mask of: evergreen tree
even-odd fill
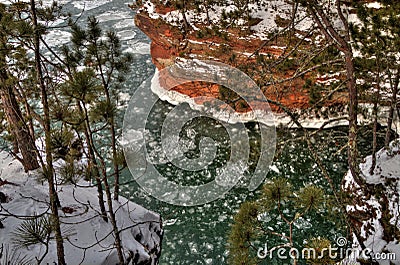
[[[98,82],[97,87],[102,90],[101,97],[94,101],[93,108],[90,113],[87,113],[92,122],[103,122],[110,132],[111,160],[113,164],[114,170],[113,174],[115,179],[114,184],[114,199],[118,201],[121,150],[117,144],[117,139],[121,133],[117,133],[116,124],[116,108],[115,103],[117,100],[116,92],[125,80],[124,76],[130,69],[130,63],[133,57],[127,53],[122,53],[120,41],[115,32],[111,31],[106,33],[106,39],[102,40],[102,32],[97,20],[93,17],[88,18],[88,26],[86,30],[81,28],[75,24],[71,26],[72,30],[72,47],[64,47],[64,55],[68,63],[72,68],[71,73],[76,75],[76,67],[80,66],[93,71],[84,73],[89,74],[92,73]]]
[[[60,206],[55,185],[55,176],[58,172],[54,171],[53,164],[54,159],[65,159],[67,167],[60,174],[68,170],[75,172],[74,161],[82,156],[82,151],[87,154],[88,166],[85,175],[95,178],[98,191],[100,211],[104,220],[112,223],[117,253],[121,264],[125,262],[122,250],[122,243],[113,205],[113,200],[118,200],[119,192],[119,175],[124,163],[121,149],[117,144],[122,130],[117,127],[117,93],[124,81],[132,60],[132,55],[122,52],[120,42],[114,31],[107,32],[105,38],[97,19],[90,17],[86,28],[82,28],[71,22],[72,39],[71,44],[62,47],[61,51],[52,49],[44,40],[43,35],[47,33],[48,22],[57,19],[61,14],[61,9],[56,3],[46,8],[32,0],[28,3],[18,3],[8,6],[0,5],[0,29],[1,33],[0,46],[0,93],[5,116],[8,122],[5,128],[10,130],[15,148],[21,150],[23,166],[28,170],[38,168],[40,164],[48,182],[51,214],[51,222],[57,246],[58,265],[65,264],[63,239],[58,212]],[[44,159],[39,155],[35,143],[36,138],[44,138]],[[114,176],[114,197],[108,180]],[[29,104],[30,100],[42,103],[38,108]],[[107,170],[108,163],[112,164],[114,169],[110,174]],[[110,137],[104,137],[104,128],[109,131]],[[52,58],[42,55],[43,51],[49,52]],[[99,148],[105,145],[111,148]],[[29,49],[33,54],[27,55]],[[105,190],[106,201],[103,194]],[[108,206],[106,211],[105,202]]]
[[[372,8],[368,8],[363,4],[357,4],[357,14],[361,21],[361,24],[352,25],[351,29],[355,44],[362,56],[356,59],[358,73],[361,79],[366,79],[372,74],[376,77],[365,81],[364,86],[369,86],[375,88],[376,94],[372,96],[376,98],[382,94],[378,90],[392,95],[388,98],[383,98],[382,100],[389,103],[389,113],[387,122],[388,124],[386,134],[385,145],[388,149],[391,138],[391,131],[394,117],[394,113],[397,107],[397,96],[399,92],[400,68],[397,57],[400,37],[400,23],[397,17],[400,10],[400,3],[397,1],[377,1],[382,7],[378,9]],[[376,142],[374,139],[374,148],[376,152]],[[377,105],[373,110],[376,115]],[[388,88],[382,84],[390,84]],[[373,137],[376,138],[376,132]]]
[[[86,29],[71,23],[72,35],[72,45],[63,47],[63,55],[68,66],[69,80],[63,85],[62,94],[73,107],[77,108],[80,119],[74,128],[78,134],[83,132],[88,149],[89,167],[96,180],[99,196],[100,207],[105,220],[107,219],[102,192],[103,183],[108,207],[108,216],[114,230],[116,248],[121,264],[125,261],[122,251],[122,245],[113,207],[113,199],[118,201],[120,167],[124,162],[121,158],[121,151],[116,143],[121,131],[116,129],[116,93],[124,80],[124,75],[129,71],[132,55],[122,52],[120,42],[115,33],[111,31],[106,33],[106,38],[103,39],[103,34],[97,20],[89,16]],[[111,150],[111,154],[98,148],[100,144],[108,144]],[[114,175],[114,197],[111,193],[111,188],[108,179]],[[73,125],[75,118],[67,115],[64,119],[66,123]],[[114,169],[111,174],[107,173],[107,161],[111,161]],[[108,142],[101,129],[109,128],[110,136]],[[90,111],[87,106],[91,106]]]
[[[59,204],[57,193],[55,186],[55,176],[53,166],[53,158],[51,142],[51,123],[50,110],[48,98],[48,87],[46,86],[40,51],[41,51],[41,43],[40,38],[43,30],[38,23],[38,18],[35,0],[30,0],[30,9],[33,33],[32,40],[34,48],[34,54],[37,78],[38,86],[40,89],[41,101],[43,109],[44,133],[45,143],[46,161],[46,165],[43,165],[42,169],[48,181],[49,187],[49,196],[52,215],[51,216],[54,229],[57,251],[58,264],[62,265],[66,264],[65,259],[63,240],[58,212]]]
[[[2,102],[6,112],[10,126],[15,136],[18,148],[23,156],[21,160],[26,170],[39,168],[38,157],[48,183],[51,214],[51,219],[54,230],[57,248],[58,264],[65,264],[63,241],[58,213],[58,209],[60,205],[56,191],[51,142],[51,121],[49,103],[50,83],[44,80],[51,80],[43,70],[43,58],[41,52],[41,46],[43,42],[42,36],[46,31],[44,24],[38,22],[39,20],[47,22],[56,19],[56,14],[59,10],[56,4],[45,8],[37,7],[36,2],[32,0],[28,3],[17,2],[8,6],[1,5],[1,28],[2,32],[1,47],[2,52],[0,60],[1,66],[2,89],[1,90]],[[30,85],[28,90],[39,95],[37,100],[41,100],[43,115],[36,115],[44,133],[45,145],[46,163],[38,153],[35,141],[31,108],[27,102],[25,88]],[[29,117],[21,111],[19,101],[23,102]],[[27,55],[27,50],[34,51],[32,56]],[[22,81],[14,77],[26,76]],[[29,62],[25,67],[23,62]]]
[[[17,61],[26,57],[26,53],[22,44],[17,42],[15,43],[11,42],[11,38],[26,38],[25,36],[33,32],[28,22],[16,19],[13,13],[10,9],[16,9],[21,8],[25,5],[7,7],[3,4],[0,4],[0,80],[0,92],[1,102],[9,125],[10,131],[13,136],[14,142],[14,155],[16,156],[20,150],[22,157],[19,159],[22,163],[26,171],[39,168],[39,166],[33,133],[29,128],[27,124],[27,118],[23,113],[17,99],[16,88],[18,82],[15,78],[9,66],[9,62]]]
[[[235,216],[229,237],[229,264],[240,265],[258,264],[261,258],[267,259],[271,262],[270,258],[275,258],[272,252],[266,253],[264,251],[273,251],[273,243],[289,251],[293,248],[300,249],[304,248],[296,237],[305,231],[296,232],[296,222],[302,218],[310,215],[314,216],[323,214],[320,210],[327,205],[327,198],[322,189],[312,185],[303,188],[297,191],[293,190],[291,185],[283,178],[276,178],[263,186],[261,197],[257,201],[243,203]],[[282,223],[281,231],[275,231],[269,228],[268,220],[278,221]],[[322,258],[314,263],[311,259],[306,260],[312,264],[332,264],[333,260],[328,257],[327,253],[323,253],[326,263],[317,263],[322,261]],[[257,242],[269,243],[269,248],[262,251],[258,247]],[[297,264],[299,261],[296,257],[295,253],[291,253],[293,264]],[[311,237],[308,242],[314,242]]]

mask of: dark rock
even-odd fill
[[[0,192],[0,203],[6,203],[7,201],[7,196],[2,192]]]

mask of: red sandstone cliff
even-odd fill
[[[288,41],[278,36],[274,41],[266,43],[266,41],[256,37],[244,38],[241,30],[237,28],[227,29],[224,35],[212,34],[205,36],[198,34],[210,27],[199,24],[195,25],[196,30],[184,31],[180,28],[171,24],[160,18],[156,18],[144,8],[140,8],[134,20],[136,24],[151,40],[151,54],[153,62],[159,70],[173,64],[177,58],[194,58],[206,60],[216,60],[244,70],[248,74],[252,77],[261,88],[266,97],[274,101],[278,101],[283,105],[290,108],[310,108],[310,90],[305,83],[308,78],[312,83],[325,81],[331,77],[321,77],[315,72],[308,72],[297,78],[292,78],[299,69],[289,66],[274,68],[269,75],[263,76],[260,69],[257,54],[262,54],[266,58],[278,61],[285,57],[285,48],[284,43]],[[223,99],[221,95],[221,89],[219,85],[195,82],[175,87],[173,90],[191,97],[204,96],[217,97]],[[340,104],[347,101],[346,92],[334,93],[322,103],[325,105]],[[164,15],[173,10],[164,6],[156,5],[154,10],[158,14]],[[233,107],[240,112],[247,111],[245,104],[238,103]],[[279,111],[279,107],[271,105],[272,110]],[[335,78],[342,78],[340,72]],[[305,33],[299,32],[300,35]]]

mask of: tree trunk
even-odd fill
[[[47,177],[49,186],[49,192],[50,206],[52,214],[52,223],[54,227],[55,238],[57,251],[58,265],[64,265],[66,264],[65,260],[64,247],[58,212],[58,207],[57,203],[58,199],[57,193],[55,187],[54,173],[53,169],[51,147],[51,131],[50,116],[47,92],[42,70],[40,56],[40,41],[39,37],[37,17],[36,13],[35,0],[30,0],[31,10],[34,33],[34,40],[33,38],[35,57],[35,63],[37,72],[37,76],[41,92],[41,98],[43,107],[44,117],[45,148],[46,154],[46,166],[42,169]]]
[[[113,208],[113,199],[111,194],[111,190],[108,181],[108,176],[106,170],[106,165],[103,158],[101,156],[96,150],[94,144],[93,147],[96,153],[102,164],[101,166],[103,178],[103,182],[105,190],[107,201],[110,219],[113,229],[115,240],[115,245],[120,264],[125,264],[125,259],[122,250],[122,242],[120,238],[119,231],[115,215]],[[118,201],[119,187],[119,170],[116,158],[117,154],[116,145],[116,137],[114,119],[114,114],[110,113],[111,117],[109,122],[112,139],[111,140],[113,157],[113,161],[115,178],[115,190],[114,199]],[[101,61],[99,55],[96,50],[96,58],[98,62],[101,77],[104,91],[106,98],[107,104],[111,107],[111,100],[109,91],[109,87],[103,72]],[[85,108],[86,114],[87,112]]]
[[[373,176],[376,165],[376,161],[377,143],[377,139],[378,119],[378,106],[380,98],[380,74],[379,63],[378,61],[378,65],[377,82],[377,86],[374,99],[373,116],[374,120],[373,127],[373,140],[372,159],[371,166],[369,172],[371,176],[372,174]]]
[[[387,127],[385,139],[385,147],[388,151],[391,135],[391,129],[393,122],[394,112],[397,107],[397,97],[398,89],[400,78],[400,70],[398,70],[395,78],[393,87],[392,88],[392,94],[391,101],[388,118],[387,125]]]
[[[110,122],[111,143],[112,151],[113,162],[114,172],[114,200],[118,201],[119,193],[119,179],[120,175],[118,163],[117,158],[117,148],[116,137],[115,122],[114,113],[111,113]],[[107,86],[105,86],[104,89],[106,97],[107,103],[109,105],[111,105],[111,100],[109,90]]]
[[[119,193],[119,179],[120,175],[118,163],[117,158],[118,154],[117,152],[116,139],[116,135],[114,121],[114,117],[112,117],[110,122],[111,122],[112,149],[113,156],[114,176],[114,200],[118,201]]]
[[[358,161],[357,136],[357,127],[358,119],[357,121],[358,109],[358,95],[353,58],[353,53],[351,45],[350,31],[348,22],[341,9],[341,0],[336,1],[338,15],[343,24],[344,28],[342,34],[335,28],[328,14],[324,11],[316,0],[312,1],[306,1],[303,3],[307,8],[320,31],[323,33],[327,40],[333,41],[336,48],[344,54],[346,74],[347,82],[346,82],[349,95],[349,123],[348,146],[348,165],[355,181],[360,187],[364,188],[364,180],[362,179]]]
[[[81,103],[77,101],[79,111],[84,115],[85,119],[84,132],[87,144],[88,145],[89,167],[94,169],[94,176],[96,181],[96,185],[98,194],[99,205],[102,217],[105,222],[108,222],[108,219],[105,207],[103,190],[100,176],[98,163],[97,163],[94,150],[94,146],[91,128],[90,129],[89,119],[87,111],[85,107],[82,108]]]
[[[104,183],[107,200],[108,207],[110,216],[110,220],[113,228],[113,231],[115,239],[115,245],[117,252],[118,257],[121,265],[125,263],[125,259],[122,250],[122,242],[120,237],[116,219],[115,214],[113,208],[113,201],[109,185],[107,178],[107,174],[105,169],[105,165],[102,166],[103,174],[103,183]]]
[[[397,119],[400,119],[400,106],[399,108],[396,102],[397,117]]]
[[[90,130],[89,124],[87,124],[89,131],[89,136],[91,147],[93,151],[97,156],[100,161],[101,165],[101,169],[103,177],[103,181],[105,189],[108,207],[110,217],[110,221],[113,228],[113,232],[115,239],[115,245],[120,263],[120,264],[124,264],[125,261],[124,256],[122,250],[122,242],[119,235],[119,232],[115,215],[113,208],[113,201],[108,181],[107,177],[106,166],[104,159],[102,157],[94,145],[92,135],[93,135],[91,131]],[[88,123],[89,122],[85,105],[83,105],[83,108],[85,112],[86,118],[86,122]]]
[[[115,120],[114,113],[115,112],[111,111],[109,121],[110,128],[111,138],[111,143],[113,163],[114,171],[114,200],[118,200],[119,194],[119,178],[120,174],[119,169],[117,158],[117,143],[116,139]],[[112,103],[111,101],[109,81],[108,81],[103,70],[102,61],[99,55],[97,49],[95,54],[102,82],[104,92],[106,99],[107,105],[111,107]],[[89,126],[89,124],[86,125]]]
[[[353,57],[353,53],[351,45],[350,30],[348,22],[342,11],[341,2],[340,0],[335,1],[339,17],[343,24],[344,29],[339,32],[334,26],[328,14],[322,9],[317,0],[312,1],[301,1],[307,8],[314,21],[327,40],[332,41],[338,50],[344,54],[347,84],[347,88],[349,95],[349,122],[348,145],[348,165],[355,182],[358,184],[362,191],[363,195],[357,195],[360,196],[366,195],[370,192],[368,186],[366,185],[359,167],[357,142],[358,104],[358,91],[356,81]],[[366,248],[361,235],[360,227],[357,225],[352,225],[351,228],[355,231],[354,234],[359,242],[362,249]],[[351,218],[351,214],[347,213],[347,218]]]
[[[347,85],[349,96],[349,123],[348,146],[348,160],[349,168],[355,181],[360,187],[364,187],[364,181],[361,177],[358,158],[357,136],[358,126],[357,127],[358,119],[358,94],[355,77],[354,70],[353,56],[350,46],[349,51],[345,52],[346,70],[347,80]]]
[[[351,43],[350,31],[348,22],[343,13],[341,7],[341,1],[337,0],[336,4],[338,11],[339,16],[341,20],[344,25],[345,32],[344,37],[340,37],[342,36],[335,31],[336,40],[339,41],[337,45],[339,50],[342,49],[345,55],[345,63],[346,69],[347,85],[349,96],[349,128],[348,151],[348,162],[350,170],[355,181],[361,188],[365,188],[365,181],[363,177],[359,167],[357,139],[358,123],[358,90],[356,82],[354,63],[353,58],[354,58]],[[332,31],[333,27],[328,30]]]
[[[190,27],[190,23],[189,25],[186,15],[186,1],[184,0],[182,2],[182,8],[181,10],[183,18],[183,21],[185,33],[185,36],[188,30],[189,32]]]
[[[22,156],[22,161],[25,171],[33,170],[40,167],[38,162],[35,144],[32,137],[29,132],[29,129],[26,125],[23,117],[13,89],[10,85],[7,85],[7,74],[2,70],[0,74],[0,81],[1,85],[0,90],[1,98],[5,114],[10,125],[12,134],[14,135],[17,145]]]

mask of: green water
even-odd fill
[[[220,199],[204,205],[195,207],[182,207],[160,202],[147,194],[132,180],[128,185],[123,187],[123,195],[129,195],[132,200],[148,208],[161,214],[165,222],[165,233],[160,264],[226,264],[228,254],[226,246],[228,236],[234,215],[238,210],[242,201],[255,199],[259,194],[259,189],[254,192],[249,192],[245,186],[240,184]],[[332,192],[312,157],[300,131],[296,130],[277,129],[277,150],[273,166],[277,168],[266,173],[268,179],[280,176],[288,179],[296,189],[312,183],[325,189],[328,194]],[[229,138],[219,122],[208,118],[199,118],[187,123],[180,135],[187,140],[192,142],[192,149],[186,154],[190,157],[196,157],[199,152],[198,142],[201,137],[213,137],[217,146],[217,153],[213,164],[205,169],[194,173],[181,171],[168,163],[157,166],[158,171],[170,180],[186,185],[198,185],[212,180],[218,167],[224,164],[229,158]],[[345,145],[347,140],[346,128],[336,128],[320,132],[311,139],[316,150],[333,180],[337,190],[343,177],[347,171],[347,158]],[[303,240],[318,236],[323,236],[333,241],[340,236],[346,236],[345,227],[339,225],[339,218],[323,218],[319,215],[310,215],[296,222],[294,236],[298,244],[302,245]],[[159,115],[150,115],[147,128],[154,136],[152,140],[157,141],[165,114],[174,107],[160,100],[155,111]],[[368,155],[371,151],[372,134],[367,133],[367,128],[360,128],[360,157]],[[253,122],[246,125],[251,142],[256,142],[258,135],[257,126]],[[284,230],[284,223],[267,217],[263,220],[276,231]],[[127,182],[132,179],[128,171],[124,171],[124,177]],[[253,160],[257,158],[257,147],[252,147]],[[261,264],[283,264],[287,261],[279,261]],[[263,247],[266,239],[259,242],[259,247]],[[278,244],[276,240],[269,240],[269,244]],[[379,134],[381,145],[383,140],[383,134]],[[196,137],[187,137],[195,133]],[[321,215],[329,215],[327,211]],[[255,161],[249,161],[250,166]]]

